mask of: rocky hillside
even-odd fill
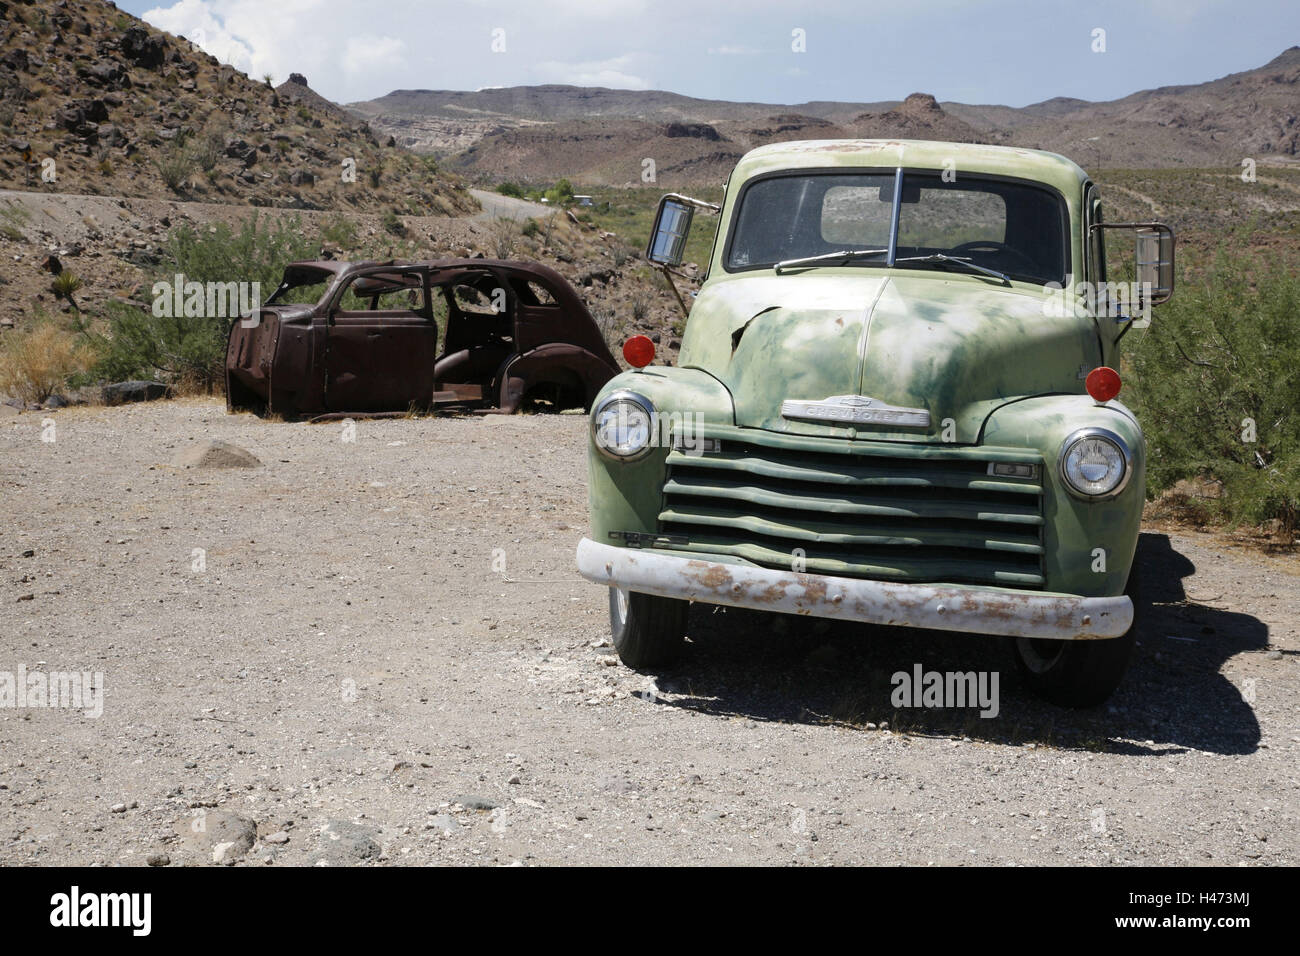
[[[0,170],[12,188],[312,209],[395,209],[406,214],[455,215],[477,208],[468,194],[412,154],[376,137],[365,122],[310,93],[303,80],[290,96],[253,80],[178,38],[155,29],[101,0],[0,0]]]
[[[696,99],[668,92],[549,86],[497,89],[472,92],[405,90],[347,108],[383,133],[414,149],[438,155],[457,154],[451,165],[478,179],[547,181],[562,176],[595,185],[639,182],[641,159],[654,157],[662,184],[718,181],[736,156],[755,145],[787,139],[852,136],[897,137],[1002,143],[1059,151],[1089,166],[1137,168],[1236,166],[1244,156],[1282,161],[1300,161],[1300,47],[1293,47],[1262,67],[1201,84],[1153,89],[1101,104],[1061,96],[1022,108],[938,102],[927,94],[912,94],[905,102],[861,103],[814,102],[789,106]]]
[[[644,161],[653,158],[658,183],[667,187],[722,183],[738,158],[751,148],[768,143],[794,140],[880,137],[936,139],[962,142],[1005,141],[1002,132],[985,133],[945,112],[931,95],[917,93],[891,109],[860,113],[839,123],[819,116],[791,113],[715,122],[676,120],[655,123],[644,120],[565,120],[553,123],[535,123],[491,133],[447,161],[450,167],[476,180],[545,182],[564,177],[589,186],[639,185]]]
[[[1162,87],[1101,104],[1062,99],[1039,105],[1038,116],[1015,129],[1014,138],[1018,143],[1079,155],[1091,161],[1091,153],[1080,144],[1096,142],[1099,163],[1128,168],[1202,167],[1214,165],[1238,166],[1243,157],[1300,160],[1300,46],[1293,46],[1264,66],[1197,85]]]

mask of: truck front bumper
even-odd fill
[[[896,583],[782,571],[745,564],[715,562],[654,550],[608,546],[583,538],[577,550],[578,571],[589,581],[625,590],[708,603],[885,625],[1032,638],[1071,640],[1108,639],[1124,635],[1133,623],[1133,606],[1129,596],[1093,597],[1023,591]]]

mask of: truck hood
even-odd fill
[[[1082,375],[1102,362],[1094,320],[1067,314],[1055,300],[1032,291],[979,278],[932,272],[851,275],[821,272],[798,275],[745,275],[706,284],[693,307],[678,364],[701,368],[719,379],[731,391],[737,425],[798,434],[915,442],[976,442],[987,414],[1006,402],[1033,395],[1082,392]],[[817,407],[784,405],[789,402],[815,403]]]

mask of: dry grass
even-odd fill
[[[96,360],[94,351],[78,339],[76,335],[60,328],[51,321],[36,323],[29,331],[9,333],[0,342],[0,393],[6,393],[27,403],[39,404],[64,385],[72,374],[88,372]]]

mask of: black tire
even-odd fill
[[[1074,708],[1091,708],[1104,703],[1119,686],[1131,657],[1138,628],[1137,616],[1140,605],[1138,594],[1138,575],[1136,565],[1131,571],[1126,591],[1134,604],[1134,622],[1125,634],[1114,639],[1074,641],[1015,638],[1011,643],[1016,664],[1026,683],[1036,695],[1055,705]]]
[[[633,669],[651,669],[669,665],[679,658],[683,649],[690,601],[624,591],[611,586],[609,596],[612,640],[622,662]]]

